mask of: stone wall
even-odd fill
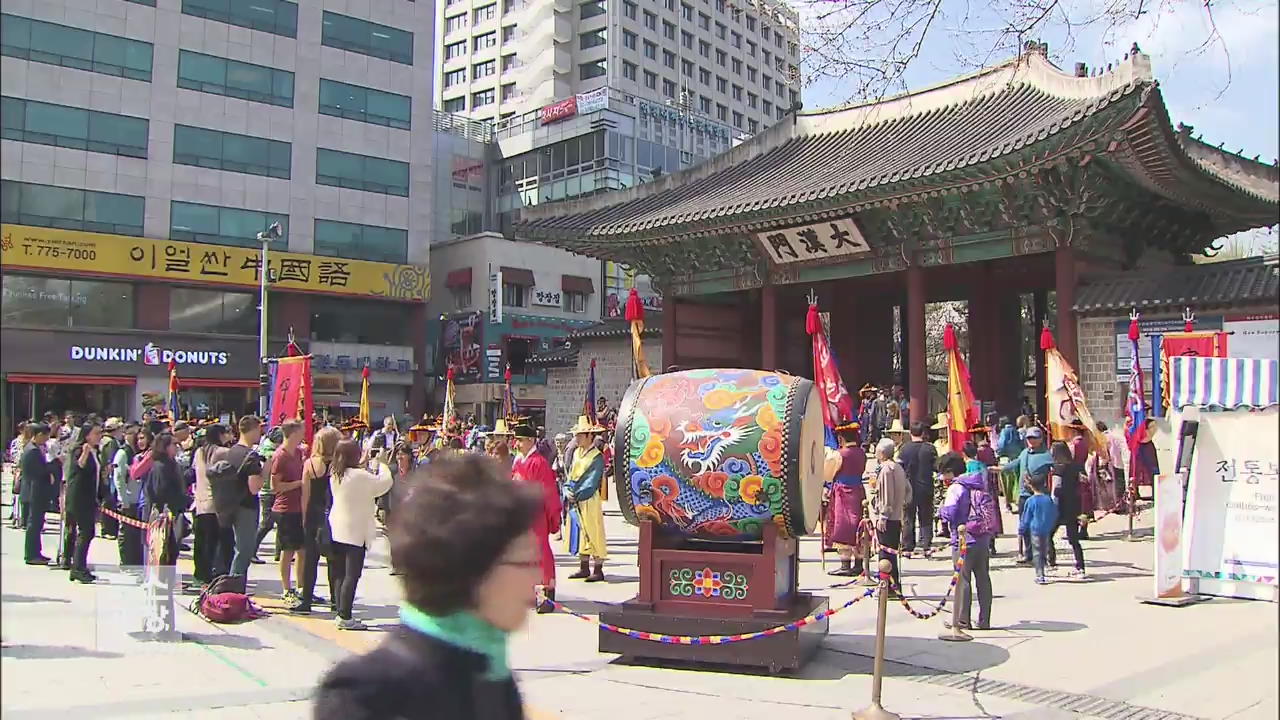
[[[565,431],[574,424],[581,413],[592,359],[596,359],[596,397],[606,397],[611,408],[617,410],[621,403],[622,397],[632,381],[632,358],[630,337],[618,338],[576,340],[580,348],[577,367],[549,369],[547,373],[546,402],[546,430],[549,437]],[[662,347],[660,338],[646,338],[644,344],[646,359],[651,369],[661,368]]]

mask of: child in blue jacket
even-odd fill
[[[1048,583],[1045,574],[1045,565],[1053,532],[1057,523],[1057,507],[1050,496],[1046,494],[1047,472],[1036,472],[1029,479],[1029,484],[1034,494],[1024,502],[1019,521],[1019,530],[1022,537],[1030,536],[1032,552],[1036,575],[1035,583],[1043,585]]]

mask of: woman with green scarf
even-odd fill
[[[392,556],[396,557],[405,597],[400,613],[401,624],[370,654],[346,659],[328,673],[317,690],[313,717],[317,720],[521,720],[523,713],[520,696],[507,663],[507,637],[526,623],[534,600],[528,591],[541,577],[539,556],[531,531],[536,513],[542,508],[539,487],[512,481],[500,472],[491,458],[462,454],[434,461],[399,506],[389,529]]]

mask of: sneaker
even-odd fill
[[[336,624],[336,625],[339,630],[359,631],[368,630],[367,626],[358,619],[346,619],[338,618]]]
[[[78,570],[71,570],[69,574],[69,580],[73,582],[79,582],[85,584],[91,584],[95,582],[96,578],[93,574],[86,571]]]
[[[1079,580],[1088,580],[1085,570],[1073,569],[1067,573],[1068,577]]]
[[[309,604],[304,604],[299,600],[299,604],[289,607],[288,612],[295,614],[308,614],[312,612],[312,606]]]
[[[281,598],[282,600],[287,601],[295,599],[301,599],[299,594],[295,588],[288,588],[282,593]]]
[[[255,555],[250,559],[250,563],[257,565],[265,564],[265,561]]]
[[[952,622],[948,621],[943,621],[944,628],[949,630],[954,628]],[[959,625],[960,629],[965,630],[970,630],[973,628],[967,623],[960,623]]]
[[[1038,585],[1045,585],[1049,584],[1048,578],[1043,577],[1037,577],[1034,582]]]

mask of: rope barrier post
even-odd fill
[[[900,720],[898,715],[883,709],[881,702],[887,616],[887,605],[891,582],[890,577],[892,566],[888,559],[880,559],[879,564],[879,573],[880,577],[876,632],[875,654],[872,684],[872,698],[869,706],[853,713],[853,720]]]
[[[967,546],[965,525],[958,525],[957,530],[960,545],[959,560],[960,566],[954,569],[958,576],[954,591],[955,595],[952,614],[951,629],[942,631],[938,636],[940,640],[951,642],[965,642],[974,639],[960,628],[961,614],[960,610],[965,598],[965,593],[968,589],[967,578],[964,569],[965,558]]]

